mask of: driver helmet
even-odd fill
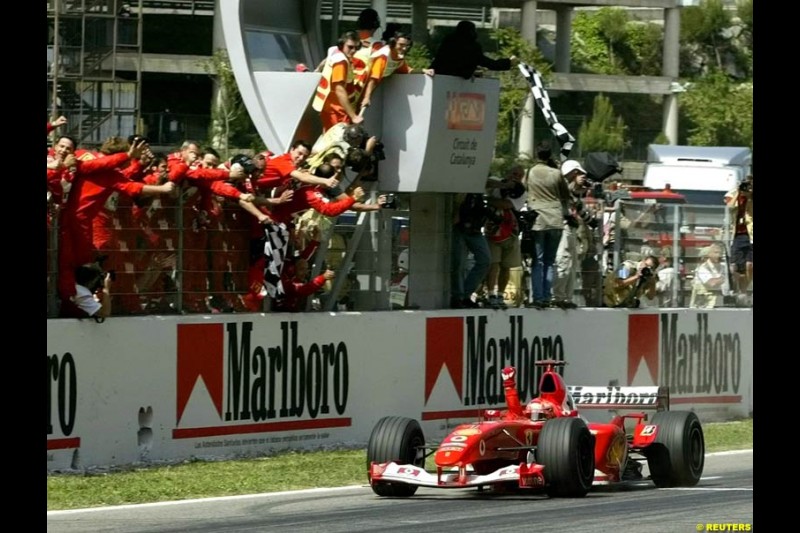
[[[540,400],[534,398],[528,405],[531,420],[536,421],[545,420],[553,417],[553,410],[551,406]]]

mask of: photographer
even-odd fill
[[[536,146],[537,161],[529,170],[527,176],[527,206],[538,213],[533,228],[535,255],[531,271],[533,306],[539,309],[549,307],[552,295],[552,284],[555,277],[555,261],[564,228],[564,217],[568,210],[570,195],[567,184],[558,168],[552,167],[552,149],[549,142],[543,141]]]
[[[705,259],[695,270],[692,280],[692,290],[689,308],[711,308],[718,307],[722,302],[722,293],[727,277],[725,271],[725,265],[721,262],[722,252],[721,244],[714,243],[700,250],[700,257]]]
[[[113,272],[104,273],[98,263],[88,263],[75,268],[75,294],[68,299],[62,300],[60,312],[60,318],[84,318],[93,317],[99,323],[111,315],[111,303],[110,290],[114,275]]]
[[[607,307],[620,308],[624,307],[631,308],[639,308],[643,297],[651,301],[656,298],[657,292],[655,271],[658,267],[660,261],[654,256],[650,255],[640,262],[626,260],[616,272],[610,272],[606,274],[606,279],[604,283],[604,302]]]
[[[510,279],[511,269],[522,266],[521,249],[519,235],[521,230],[516,213],[525,206],[525,187],[522,182],[526,170],[520,165],[513,165],[505,179],[490,177],[486,186],[489,206],[495,215],[484,226],[484,232],[488,241],[491,258],[491,262],[486,281],[489,306],[495,309],[506,309],[504,294]]]
[[[737,188],[727,193],[724,200],[730,211],[732,240],[730,250],[731,269],[736,281],[737,306],[749,306],[753,304],[748,297],[748,289],[753,280],[753,176],[749,175]]]
[[[343,184],[360,185],[361,176],[357,176],[351,184],[344,176],[346,166],[358,168],[358,160],[363,160],[366,156],[364,151],[359,149],[352,149],[346,159],[333,152],[327,156],[323,164],[314,173],[319,176],[327,176],[327,173],[320,173],[320,170],[327,165],[334,171],[337,177],[342,176],[341,180]],[[378,211],[383,208],[390,209],[396,209],[396,197],[392,194],[380,194],[374,203],[367,203],[359,201],[353,204],[351,210],[356,212],[367,211]],[[341,184],[339,186],[329,189],[326,194],[330,199],[341,199],[344,194]]]
[[[589,184],[586,171],[576,160],[566,160],[561,167],[561,172],[567,183],[569,191],[568,212],[565,218],[565,224],[556,255],[556,273],[553,285],[553,305],[566,309],[571,309],[577,307],[573,300],[578,268],[580,262],[578,244],[581,235],[583,235],[583,241],[587,240],[587,224],[592,224],[596,227],[597,222],[592,213],[585,208],[581,199],[589,189]]]
[[[451,237],[451,307],[456,309],[467,308],[479,308],[478,304],[472,299],[472,295],[477,289],[486,276],[490,266],[491,258],[488,242],[481,230],[491,214],[486,205],[483,194],[477,193],[455,194],[453,209],[454,214]],[[474,265],[464,277],[464,269],[469,251],[474,255]]]

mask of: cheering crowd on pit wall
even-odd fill
[[[375,36],[381,23],[373,9],[366,9],[359,18],[358,31],[343,34],[317,68],[323,74],[311,105],[319,113],[324,132],[314,145],[297,140],[285,154],[262,153],[221,161],[215,150],[188,139],[172,154],[153,153],[143,136],[111,137],[96,151],[81,149],[70,135],[57,135],[47,155],[48,251],[58,249],[55,260],[48,254],[48,273],[58,272],[54,283],[60,317],[93,317],[99,321],[113,314],[291,311],[306,310],[306,299],[331,283],[337,272],[329,269],[310,280],[307,275],[324,228],[345,211],[370,211],[392,206],[383,194],[373,203],[365,202],[364,182],[375,182],[381,144],[360,126],[375,88],[389,75],[414,73],[404,58],[413,41],[390,22],[379,41]],[[533,167],[514,165],[506,177],[489,179],[486,194],[455,194],[451,246],[451,308],[507,307],[503,297],[512,270],[528,262],[532,290],[522,305],[539,309],[548,307],[573,308],[577,273],[593,250],[591,220],[583,208],[586,172],[576,160],[555,164],[549,144],[540,142]],[[474,24],[463,20],[442,44],[425,76],[452,75],[470,79],[478,67],[507,71],[518,62],[516,58],[491,59],[482,52]],[[663,268],[655,256],[608,274],[602,288],[605,305],[632,307],[652,299],[655,275],[643,280],[646,271]],[[735,190],[727,197],[736,213],[735,239],[731,254],[735,261],[737,287],[742,295],[752,280],[752,180],[749,191]],[[713,307],[714,281],[698,290],[697,301]],[[714,278],[714,265],[704,263],[698,279]],[[47,134],[67,123],[63,116],[47,124]],[[472,256],[472,266],[465,272],[469,252]],[[309,69],[300,63],[299,73]]]
[[[48,150],[48,241],[57,218],[57,290],[60,317],[104,317],[111,314],[110,293],[114,292],[114,314],[176,311],[176,301],[147,298],[148,293],[174,292],[168,288],[176,283],[175,270],[181,265],[181,308],[184,312],[263,311],[266,292],[265,273],[271,258],[265,251],[265,227],[289,228],[297,217],[312,209],[324,217],[335,217],[348,210],[367,211],[380,209],[385,202],[383,195],[374,203],[363,203],[364,191],[359,183],[360,175],[345,190],[339,189],[342,167],[356,157],[366,158],[360,149],[343,156],[330,149],[324,159],[311,167],[305,165],[311,149],[310,144],[297,140],[286,154],[259,153],[253,158],[240,155],[222,163],[213,148],[201,149],[199,143],[187,140],[176,153],[154,154],[142,137],[110,138],[96,152],[78,149],[70,136],[57,136],[55,146]],[[319,226],[307,224],[303,231],[291,231],[291,256],[284,256],[279,268],[280,310],[303,311],[303,299],[336,275],[329,270],[311,280],[300,279],[319,243]],[[362,141],[349,130],[347,138]],[[60,118],[47,128],[64,123]]]

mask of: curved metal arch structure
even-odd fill
[[[387,192],[479,192],[483,190],[493,155],[499,103],[499,82],[495,79],[463,79],[451,76],[430,77],[420,74],[392,76],[383,81],[373,96],[364,125],[371,135],[377,135],[384,142],[386,158],[380,165],[380,190]],[[322,133],[319,117],[310,104],[322,74],[314,72],[297,72],[294,67],[302,63],[312,68],[322,60],[326,44],[322,42],[320,24],[321,0],[220,0],[221,25],[232,68],[244,102],[252,120],[268,148],[274,152],[286,151],[296,138],[312,142]]]
[[[311,72],[298,74],[294,67],[300,63],[314,67],[322,58],[323,47],[320,28],[321,0],[225,0],[218,3],[223,34],[234,75],[245,105],[257,130],[269,149],[277,153],[286,150],[299,133],[308,132],[309,139],[313,129],[319,129],[318,119],[307,111],[321,74]]]

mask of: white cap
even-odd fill
[[[573,160],[567,160],[562,164],[561,168],[561,172],[563,176],[565,176],[574,170],[578,170],[584,174],[588,174],[585,170],[577,161]]]

